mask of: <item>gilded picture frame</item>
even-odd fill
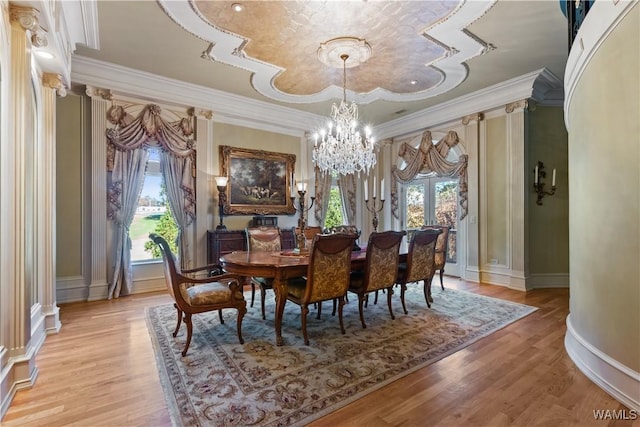
[[[296,210],[291,199],[291,190],[296,158],[294,154],[272,152],[227,146],[220,146],[220,165],[222,175],[228,177],[226,193],[226,201],[223,207],[224,215],[248,215],[252,214],[267,215],[294,214]]]

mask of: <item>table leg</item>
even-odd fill
[[[276,305],[275,321],[276,339],[276,343],[279,347],[283,345],[283,341],[281,333],[282,320],[284,311],[285,304],[287,299],[287,288],[286,281],[282,277],[280,271],[278,271],[274,279],[273,286],[275,295]]]

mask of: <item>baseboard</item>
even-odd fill
[[[571,320],[571,313],[566,319],[567,331],[565,337],[565,348],[570,358],[582,373],[611,396],[630,409],[640,411],[640,373],[636,372],[617,361],[596,348],[579,335],[573,327]]]
[[[465,271],[465,275],[464,279],[471,282],[480,283],[481,272],[480,271],[477,267],[467,267]]]
[[[7,390],[7,393],[2,395],[2,400],[0,403],[0,421],[8,410],[16,394],[20,390],[30,388],[35,384],[39,371],[35,363],[35,352],[32,346],[26,355],[10,359],[8,364],[0,372],[0,389]],[[25,369],[29,375],[23,375]]]
[[[489,271],[485,270],[480,272],[480,282],[505,287],[512,289],[522,291],[526,291],[526,279],[516,276],[512,270],[505,269],[504,271],[496,271],[498,270]]]
[[[569,288],[569,273],[549,273],[547,274],[532,274],[527,281],[527,290],[535,289],[556,288]]]
[[[87,285],[83,276],[72,276],[68,277],[60,277],[56,279],[56,299],[57,303],[62,303],[86,301],[87,291]]]

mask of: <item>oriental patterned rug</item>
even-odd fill
[[[147,309],[147,323],[154,347],[160,377],[174,425],[193,426],[274,426],[303,425],[337,409],[387,384],[449,355],[535,311],[533,307],[450,289],[442,290],[433,286],[434,302],[431,309],[427,309],[420,286],[410,286],[406,296],[408,315],[403,314],[398,294],[393,296],[395,320],[390,319],[384,294],[376,306],[371,299],[365,310],[366,329],[361,328],[356,300],[352,294],[344,309],[346,336],[340,333],[338,318],[331,316],[331,303],[324,302],[322,320],[317,320],[315,310],[311,309],[308,318],[309,346],[304,346],[300,324],[300,307],[291,303],[286,304],[282,330],[285,346],[275,346],[273,293],[268,293],[267,320],[262,320],[258,301],[246,314],[243,321],[244,346],[239,344],[236,333],[236,311],[224,310],[225,324],[220,325],[217,311],[193,316],[194,331],[192,342],[186,357],[181,357],[186,335],[186,326],[182,326],[176,338],[171,335],[176,323],[176,312],[171,304]]]

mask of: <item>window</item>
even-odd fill
[[[131,225],[129,232],[132,243],[131,256],[132,262],[137,262],[160,259],[161,255],[154,244],[148,238],[149,234],[153,232],[163,236],[171,246],[172,251],[177,254],[175,242],[178,233],[178,229],[170,209],[160,167],[159,149],[153,147],[149,152],[149,157],[145,174],[145,179],[141,193],[138,200],[138,206]]]
[[[326,216],[325,214],[324,228],[329,228],[340,225],[344,225],[343,218],[344,218],[343,211],[342,200],[341,196],[340,191],[337,185],[332,185],[331,187],[329,201]]]

